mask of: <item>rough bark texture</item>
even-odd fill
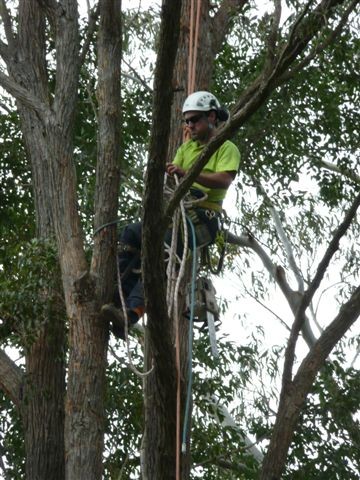
[[[51,478],[62,480],[64,476],[64,417],[65,371],[64,361],[65,349],[65,334],[63,322],[60,318],[49,318],[46,324],[38,327],[40,332],[35,332],[35,339],[26,352],[26,379],[23,386],[20,409],[25,435],[26,467],[26,478],[46,479]],[[45,18],[43,13],[38,7],[36,2],[20,2],[19,13],[19,25],[18,38],[8,36],[10,59],[17,59],[8,63],[9,73],[14,81],[36,96],[39,101],[48,104],[47,79],[45,64]],[[48,170],[43,168],[43,163],[47,153],[47,149],[43,134],[43,126],[35,112],[24,107],[22,103],[18,102],[19,111],[26,150],[31,163],[36,219],[37,237],[43,239],[53,238],[52,212],[49,207],[50,199]],[[49,291],[46,295],[57,294]],[[38,48],[32,48],[35,43]]]
[[[155,367],[154,372],[145,381],[145,429],[144,436],[145,456],[143,476],[147,479],[171,480],[175,478],[175,459],[176,429],[175,415],[176,409],[176,381],[175,356],[166,308],[165,293],[163,238],[166,226],[164,222],[159,226],[159,213],[163,211],[162,182],[170,128],[170,109],[172,97],[172,74],[178,41],[181,0],[165,1],[162,6],[162,22],[159,41],[159,48],[154,87],[152,139],[149,148],[149,160],[144,199],[143,238],[143,256],[144,286],[149,325],[151,354]]]
[[[181,106],[187,94],[187,80],[189,41],[190,2],[185,0],[181,6],[180,37],[174,73],[169,76],[177,34],[174,15],[171,20],[166,16],[168,5],[166,1],[163,10],[164,20],[170,30],[161,33],[159,44],[164,47],[159,50],[154,96],[152,141],[149,150],[149,163],[144,202],[143,261],[145,294],[149,319],[150,345],[156,370],[145,381],[145,435],[143,444],[145,448],[145,466],[144,479],[175,479],[176,451],[176,377],[174,339],[174,329],[167,317],[165,301],[165,293],[162,236],[169,221],[166,217],[162,219],[159,215],[163,209],[162,186],[166,155],[169,151],[169,162],[182,140],[181,117]],[[244,2],[229,1],[223,3],[215,19],[209,16],[210,2],[202,2],[201,21],[199,40],[199,52],[197,57],[195,89],[209,88],[214,57],[227,31],[229,13],[234,6],[242,6]],[[187,345],[188,333],[188,325],[180,311],[181,379],[181,418],[183,418],[186,392],[187,366],[188,350]],[[188,479],[190,470],[190,458],[188,449],[188,455],[181,455],[181,478]],[[176,88],[171,117],[171,143],[168,150],[167,146],[169,137],[168,120],[170,112],[168,108],[172,98],[172,86]],[[171,9],[180,8],[180,3],[171,2]],[[211,27],[218,33],[214,37],[208,34]]]
[[[26,356],[26,377],[23,394],[24,409],[24,428],[26,452],[26,479],[41,479],[52,478],[62,480],[64,476],[64,405],[65,377],[64,326],[61,318],[49,319],[50,324],[43,328],[40,334],[31,346],[29,352]]]
[[[58,4],[33,0],[21,0],[19,4],[18,35],[12,34],[15,27],[5,9],[2,10],[8,45],[2,44],[1,54],[8,65],[9,78],[2,74],[2,83],[17,99],[25,145],[32,169],[38,235],[42,238],[55,237],[58,248],[69,326],[69,362],[66,404],[66,421],[64,426],[65,371],[64,366],[64,325],[52,319],[39,332],[26,355],[26,380],[23,388],[6,382],[3,387],[19,407],[24,422],[27,459],[27,478],[46,479],[101,479],[104,424],[104,404],[107,328],[98,318],[99,305],[110,296],[114,270],[115,231],[103,232],[96,241],[92,265],[98,284],[90,274],[85,255],[76,199],[76,179],[73,161],[73,133],[80,64],[77,1],[71,0]],[[120,19],[121,3],[115,0],[100,2],[102,15],[99,37],[100,70],[99,79],[99,159],[96,212],[96,226],[114,219],[117,209],[119,143],[120,67],[121,36]],[[45,50],[45,17],[52,29],[56,54],[56,81],[53,92],[47,78]],[[7,359],[2,365],[16,374],[17,368]],[[16,391],[19,387],[23,393],[24,402]]]
[[[64,428],[64,405],[63,324],[54,324],[42,330],[28,352],[26,361],[27,377],[24,384],[22,372],[1,352],[0,357],[0,385],[18,407],[26,427],[27,469],[27,478],[52,479],[63,478],[66,458],[66,480],[101,479],[104,423],[104,400],[107,329],[98,319],[99,306],[110,296],[114,267],[115,229],[105,229],[96,236],[91,271],[86,260],[77,205],[72,140],[80,64],[77,1],[49,2],[42,0],[20,0],[18,34],[12,32],[10,17],[2,10],[8,45],[0,44],[1,53],[8,66],[9,77],[0,71],[0,82],[17,100],[27,152],[32,165],[38,235],[45,238],[54,234],[57,243],[69,325],[69,367]],[[242,125],[259,106],[264,103],[274,89],[291,77],[290,67],[327,22],[334,7],[346,0],[323,0],[307,18],[307,22],[298,22],[282,51],[272,48],[264,71],[240,98],[231,121],[209,144],[196,165],[182,183],[164,214],[162,193],[163,174],[168,151],[172,157],[181,140],[179,125],[180,107],[187,93],[183,87],[186,75],[189,48],[187,42],[189,0],[164,0],[162,14],[163,20],[155,82],[152,137],[149,150],[149,165],[144,200],[143,262],[146,303],[149,319],[151,353],[156,369],[145,381],[146,410],[144,479],[175,479],[175,461],[176,375],[172,328],[166,310],[162,236],[173,210],[213,152]],[[121,38],[119,0],[102,0],[100,4],[101,17],[99,39],[99,140],[95,227],[114,220],[117,208],[119,139],[119,74]],[[335,342],[359,315],[359,292],[357,291],[310,352],[293,381],[287,401],[287,416],[282,412],[264,468],[263,478],[277,478],[281,471],[298,413],[317,370]],[[209,15],[210,3],[203,4],[195,89],[208,88],[215,53],[223,37],[218,26],[222,25],[225,33],[228,17],[225,13],[245,2],[224,0],[217,15],[211,19]],[[54,32],[57,65],[55,87],[52,91],[47,80],[45,50],[45,17]],[[177,131],[169,148],[172,91],[179,87],[172,114],[172,131]],[[173,72],[180,27],[182,37],[175,76]],[[188,477],[189,463],[184,463],[182,479]],[[183,365],[188,350],[182,346]],[[183,346],[186,333],[186,326],[181,333]],[[26,402],[22,401],[23,384]]]

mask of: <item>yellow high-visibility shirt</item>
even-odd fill
[[[228,140],[227,139],[210,158],[201,173],[230,172],[237,172],[240,164],[240,153],[235,144]],[[180,146],[175,156],[173,163],[179,166],[185,170],[189,170],[202,152],[205,146],[193,140],[189,140]],[[221,205],[223,200],[225,197],[227,189],[213,188],[206,187],[196,182],[191,187],[201,190],[207,194],[207,201],[217,203]]]

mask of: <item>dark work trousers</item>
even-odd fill
[[[119,248],[118,259],[120,271],[122,278],[122,287],[126,304],[126,308],[131,309],[144,306],[144,299],[143,286],[141,278],[141,244],[142,226],[140,222],[135,222],[124,227],[119,236]],[[194,208],[189,215],[189,222],[191,221],[194,227],[196,236],[196,245],[200,247],[213,243],[219,228],[219,214],[205,209],[198,208]],[[189,249],[193,248],[192,228],[188,225]],[[181,233],[179,233],[178,246],[178,254],[181,255],[183,247],[182,242]],[[171,228],[166,232],[165,241],[169,246],[171,244]],[[114,300],[115,305],[119,307],[121,303],[120,301],[118,289],[116,289]]]

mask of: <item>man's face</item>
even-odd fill
[[[206,143],[210,138],[213,126],[209,121],[210,117],[208,112],[194,111],[189,111],[184,114],[184,121],[191,136],[192,140],[196,140],[202,143]],[[210,115],[213,113],[211,111]]]

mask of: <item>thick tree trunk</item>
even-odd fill
[[[30,348],[26,358],[26,376],[23,401],[25,406],[24,424],[26,457],[26,478],[46,480],[50,478],[54,480],[64,480],[64,406],[65,378],[64,323],[61,317],[50,319]]]
[[[177,450],[181,447],[176,430],[177,404],[176,399],[177,391],[176,352],[174,346],[174,325],[168,322],[166,310],[164,306],[163,259],[163,242],[155,244],[154,239],[161,237],[166,219],[160,223],[159,213],[162,209],[162,178],[165,167],[166,152],[168,152],[168,161],[171,161],[182,140],[183,132],[181,126],[181,106],[188,92],[190,0],[184,0],[181,7],[180,36],[172,84],[175,92],[171,117],[171,132],[169,148],[164,150],[168,133],[158,126],[166,123],[165,103],[170,100],[165,94],[168,85],[155,83],[155,98],[152,143],[150,147],[148,175],[144,201],[145,212],[144,216],[143,249],[144,284],[149,318],[150,344],[155,370],[145,381],[145,396],[144,479],[177,479],[176,467],[179,463],[176,459],[180,454],[180,478],[184,480],[189,479],[190,469],[190,448],[183,455]],[[200,25],[194,89],[208,89],[210,84],[214,57],[220,46],[227,30],[230,10],[242,6],[243,2],[229,0],[224,2],[215,17],[210,18],[210,2],[194,2],[202,6],[200,14]],[[180,437],[182,433],[188,374],[188,323],[182,315],[184,302],[179,301],[180,373]],[[165,75],[161,71],[162,51],[160,51],[157,75],[158,82],[164,82]],[[172,39],[160,40],[161,45],[170,45],[175,42],[175,26],[171,33]],[[166,68],[169,68],[172,52],[165,52]],[[208,35],[211,28],[216,34]],[[189,427],[191,429],[191,409]],[[189,447],[189,434],[186,441]],[[161,145],[157,143],[161,138]]]
[[[44,480],[49,478],[64,480],[64,408],[65,386],[65,333],[64,320],[60,315],[55,318],[50,318],[34,332],[34,342],[25,348],[26,372],[21,410],[25,435],[26,469],[26,478]],[[45,18],[37,3],[29,1],[22,3],[19,9],[19,30],[17,50],[14,39],[8,38],[8,42],[17,58],[17,62],[10,62],[8,66],[10,74],[16,82],[37,96],[40,101],[47,103],[49,97],[45,64]],[[39,122],[39,117],[32,111],[25,108],[19,103],[19,110],[25,146],[32,169],[33,194],[35,206],[37,237],[41,239],[52,239],[54,234],[50,201],[48,170],[43,167],[47,150],[44,142],[43,127]],[[45,292],[51,301],[51,295],[58,296],[57,292]],[[38,48],[32,48],[35,43]]]

